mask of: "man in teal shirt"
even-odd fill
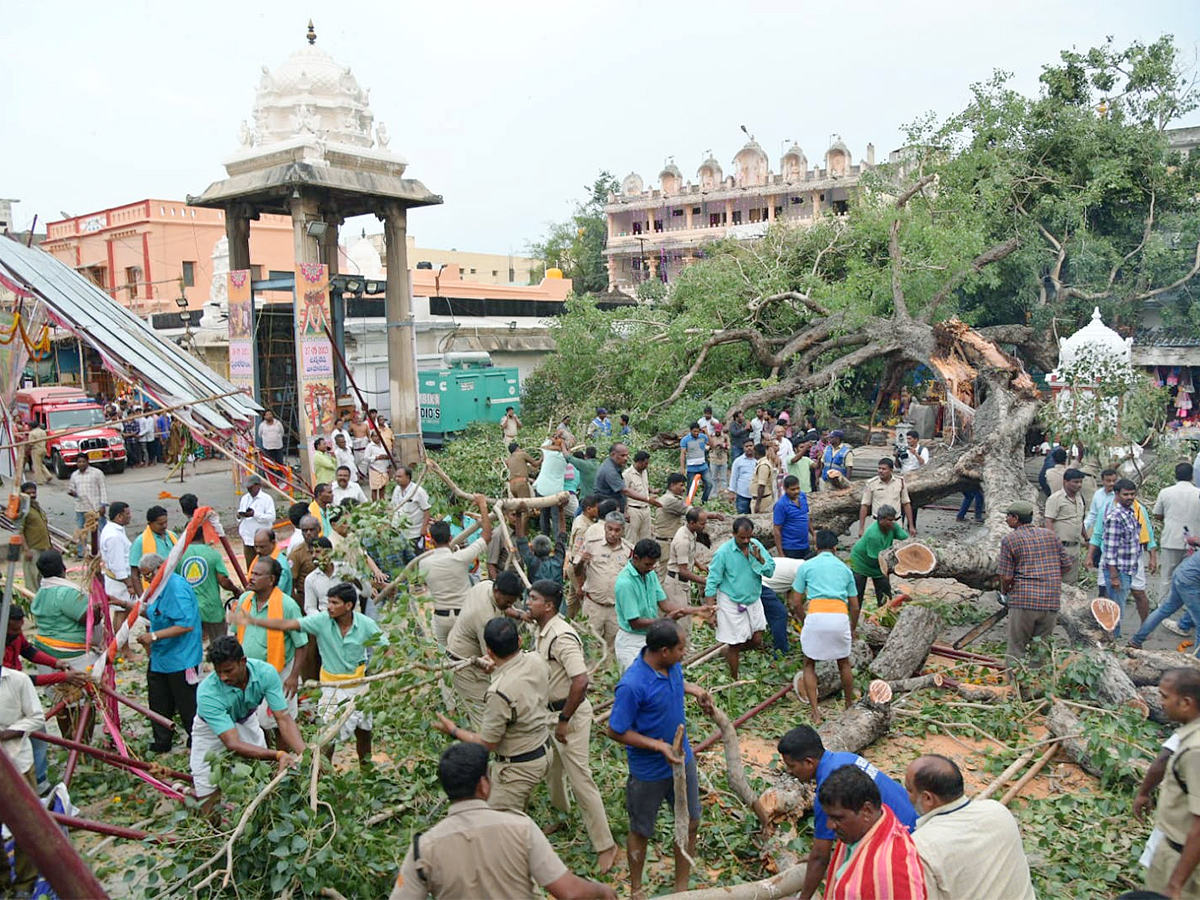
[[[713,555],[705,587],[705,598],[715,597],[717,606],[717,640],[727,645],[725,654],[732,678],[737,680],[741,650],[762,648],[762,631],[766,628],[766,619],[761,600],[762,578],[774,574],[775,561],[755,537],[753,520],[743,516],[733,521],[733,538],[722,545]]]
[[[353,584],[341,583],[328,588],[326,613],[310,614],[302,618],[268,619],[253,617],[240,607],[235,612],[235,625],[254,625],[274,631],[297,632],[315,637],[321,658],[320,680],[322,684],[322,696],[317,709],[323,722],[329,725],[340,718],[342,705],[350,699],[366,692],[369,686],[363,683],[370,646],[374,644],[387,645],[387,636],[372,619],[357,611],[358,593]],[[353,732],[360,766],[366,766],[371,762],[372,722],[370,714],[356,709],[341,726],[337,740],[346,740]],[[326,756],[332,758],[334,745],[332,741],[325,749]],[[341,682],[353,682],[342,688]]]
[[[643,538],[633,548],[631,559],[618,575],[614,585],[615,605],[618,628],[615,638],[615,654],[623,673],[637,658],[645,644],[646,632],[653,622],[664,617],[677,619],[685,613],[673,614],[667,607],[666,594],[654,570],[661,554],[657,541]]]
[[[179,537],[168,529],[168,513],[164,507],[156,505],[149,508],[146,515],[147,526],[139,536],[132,541],[130,552],[130,566],[136,568],[142,556],[148,553],[156,553],[166,560]]]
[[[294,719],[289,713],[278,673],[267,662],[246,659],[240,644],[232,636],[226,635],[213,641],[208,650],[208,661],[215,668],[200,684],[196,694],[197,712],[193,723],[190,765],[197,799],[208,799],[203,808],[210,809],[215,799],[217,790],[210,780],[211,768],[206,756],[213,750],[226,749],[248,759],[276,759],[282,766],[297,762],[306,748]],[[267,704],[277,719],[282,741],[291,752],[268,749],[255,712],[263,702]]]
[[[237,621],[236,636],[248,658],[265,661],[277,670],[282,680],[285,694],[289,699],[289,710],[294,718],[297,714],[297,698],[300,674],[304,667],[304,657],[310,651],[308,636],[303,633],[270,633],[255,620]],[[291,596],[283,592],[278,583],[282,568],[279,562],[269,557],[256,559],[249,572],[249,590],[235,602],[235,611],[250,616],[277,617],[281,619],[299,618],[302,614],[299,606]],[[274,732],[276,722],[265,704],[259,711],[259,721],[264,730]]]
[[[851,647],[859,613],[855,579],[850,569],[832,553],[837,544],[837,534],[824,528],[816,534],[817,556],[803,563],[797,571],[792,587],[791,602],[794,614],[801,625],[801,646],[805,657],[803,679],[805,694],[812,707],[814,725],[820,722],[816,668],[817,660],[837,660],[846,706],[850,709],[854,699],[853,674],[850,664]]]

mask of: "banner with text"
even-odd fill
[[[334,353],[326,330],[331,320],[328,274],[327,265],[302,263],[296,267],[296,301],[297,351],[302,410],[300,418],[305,443],[310,449],[316,436],[329,436],[334,428],[336,412],[336,393],[334,375]]]

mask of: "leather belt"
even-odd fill
[[[1164,834],[1163,837],[1168,846],[1176,852],[1182,854],[1184,849],[1184,845],[1171,839]]]
[[[648,505],[644,504],[639,504],[629,503],[627,509],[648,509]]]
[[[435,609],[434,614],[436,616],[458,616],[462,609]]]
[[[537,760],[545,756],[547,752],[547,746],[545,744],[531,751],[510,757],[505,757],[497,755],[495,758],[498,762],[505,763],[520,763]]]
[[[681,581],[686,581],[680,573],[667,570],[667,577],[672,577],[677,579]]]
[[[548,707],[551,711],[560,712],[564,709],[568,698],[563,698],[565,699],[548,703]]]
[[[1063,546],[1070,547],[1079,546],[1081,542],[1079,541],[1062,541]]]

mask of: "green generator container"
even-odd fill
[[[439,445],[474,422],[499,423],[509,405],[520,411],[520,381],[517,367],[494,367],[487,352],[445,353],[443,367],[418,371],[419,408],[423,437],[426,444]]]

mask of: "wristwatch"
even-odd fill
[[[569,723],[572,717],[561,711],[558,716],[558,721],[564,723]]]
[[[158,636],[156,632],[152,631],[151,630],[150,635],[151,641],[152,643],[157,641],[158,640]]]

